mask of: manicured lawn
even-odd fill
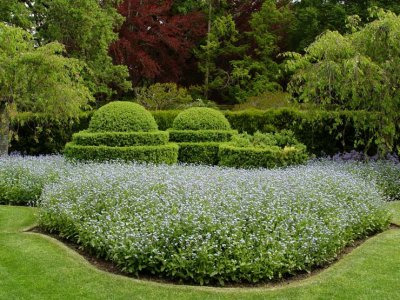
[[[131,279],[99,271],[88,263],[80,256],[56,240],[38,234],[21,232],[26,228],[35,224],[35,209],[29,208],[0,206],[0,299],[266,299],[400,299],[400,258],[399,254],[400,244],[400,230],[394,229],[385,232],[371,239],[353,251],[331,267],[318,274],[307,279],[272,288],[212,288],[168,285]],[[400,202],[389,203],[394,215],[393,221],[400,225]]]

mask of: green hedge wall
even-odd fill
[[[71,143],[67,143],[65,147],[64,154],[67,158],[86,161],[103,161],[114,160],[137,161],[142,161],[154,163],[161,163],[172,164],[177,163],[178,157],[178,145],[173,143],[165,144],[167,145],[147,146],[117,147],[103,146],[84,146]]]
[[[226,115],[233,128],[241,132],[247,132],[252,134],[258,130],[262,132],[278,131],[285,129],[293,131],[298,140],[307,146],[308,151],[317,155],[326,154],[333,154],[339,152],[349,151],[353,149],[363,150],[365,149],[372,153],[376,152],[376,146],[378,139],[377,133],[380,127],[379,115],[362,111],[319,111],[315,110],[311,111],[302,111],[295,109],[283,108],[281,109],[269,110],[265,111],[253,110],[234,112],[227,112]]]
[[[53,118],[53,116],[44,114],[24,113],[18,114],[13,120],[12,118],[11,126],[13,133],[10,150],[12,152],[16,151],[28,155],[50,154],[57,153],[61,153],[66,143],[70,141],[74,133],[87,128],[93,112],[86,113],[82,113],[78,119],[72,119],[60,121]]]
[[[270,168],[281,167],[303,163],[307,161],[308,157],[305,147],[300,145],[282,148],[276,146],[272,146],[264,148],[259,148],[251,147],[245,148],[221,144],[219,150],[219,166],[246,168],[261,168],[259,167]]]
[[[122,147],[126,146],[141,145],[163,145],[169,142],[169,136],[168,132],[164,131],[142,132],[98,132],[80,131],[80,132],[73,134],[72,141],[73,142],[78,145],[89,146],[101,146],[99,145]]]
[[[330,154],[347,151],[354,149],[361,150],[367,149],[370,154],[375,154],[377,143],[385,143],[382,136],[387,140],[394,138],[393,145],[400,145],[400,123],[392,124],[396,134],[393,138],[393,133],[382,133],[382,115],[361,111],[302,111],[292,108],[282,108],[263,111],[257,110],[249,110],[233,112],[229,111],[224,112],[233,129],[243,132],[245,131],[252,134],[257,131],[266,132],[285,129],[292,130],[295,134],[298,140],[306,145],[309,152],[318,155],[323,153]],[[12,140],[11,151],[17,151],[27,154],[44,154],[61,152],[65,144],[70,141],[73,133],[87,128],[91,113],[81,115],[80,122],[73,120],[61,122],[55,120],[48,116],[29,114],[22,114],[13,120],[13,129],[18,133],[18,139]],[[174,119],[180,111],[157,111],[152,112],[158,124],[160,130],[165,130],[172,127]]]
[[[217,165],[218,163],[218,155],[220,143],[216,142],[205,142],[203,143],[179,143],[179,152],[178,161],[185,163],[198,164]]]
[[[176,142],[226,142],[230,140],[233,136],[239,132],[232,130],[228,131],[222,130],[177,130],[171,129],[168,130],[171,141]]]

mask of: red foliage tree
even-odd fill
[[[203,14],[199,12],[194,12],[184,15],[174,15],[171,9],[173,4],[173,0],[125,0],[118,8],[119,11],[126,19],[119,32],[119,39],[111,45],[110,51],[116,63],[127,65],[132,79],[133,85],[136,86],[145,81],[170,82],[178,82],[183,71],[186,61],[190,58],[192,49],[202,36],[203,38],[206,33],[206,20]]]

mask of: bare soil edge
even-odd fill
[[[318,266],[314,268],[309,272],[301,271],[294,275],[287,275],[281,279],[261,282],[255,284],[245,283],[227,283],[223,286],[217,285],[206,285],[202,286],[185,282],[176,281],[169,279],[161,278],[151,274],[140,274],[139,276],[135,276],[129,273],[121,271],[115,263],[96,256],[87,251],[81,246],[56,234],[49,233],[38,226],[31,227],[23,231],[44,235],[62,242],[66,246],[80,255],[93,266],[98,269],[113,274],[135,279],[157,283],[181,286],[206,287],[219,288],[272,288],[282,287],[290,284],[297,283],[303,280],[313,277],[334,265],[347,255],[370,239],[384,232],[391,230],[400,230],[400,225],[391,223],[387,230],[376,233],[363,239],[357,240],[350,245],[344,248],[330,263],[323,266]]]

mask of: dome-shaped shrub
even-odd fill
[[[173,128],[177,130],[230,130],[231,128],[229,122],[221,112],[214,109],[201,107],[194,107],[186,110],[180,113],[175,119],[173,123]]]
[[[158,129],[156,122],[152,114],[141,105],[131,102],[115,101],[117,102],[112,102],[102,107],[95,112],[89,124],[89,131],[94,132],[128,132],[133,131],[137,132],[144,131],[142,132],[154,131]]]

